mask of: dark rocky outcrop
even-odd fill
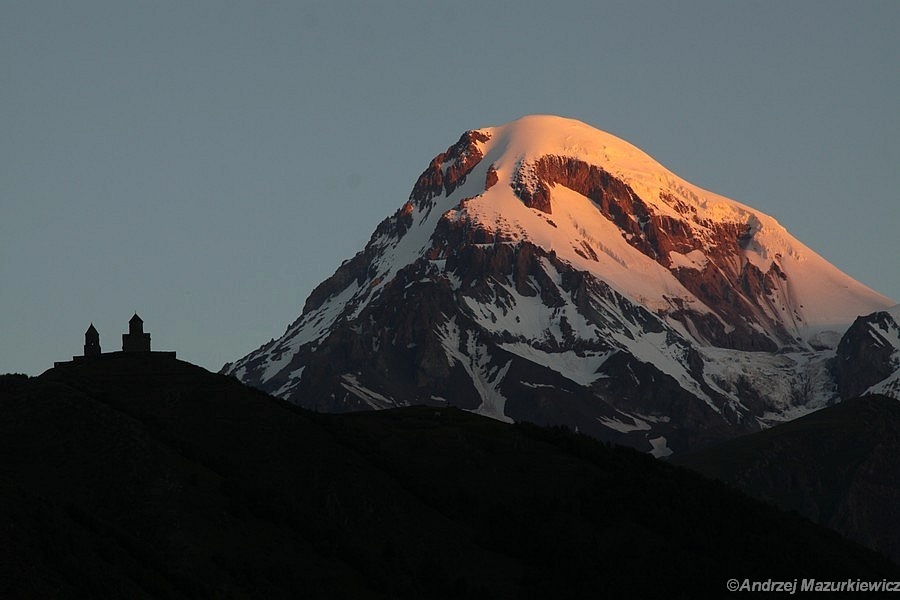
[[[497,183],[499,179],[498,174],[493,164],[488,169],[486,176],[484,190],[486,191],[492,188]]]
[[[410,200],[423,209],[433,206],[432,198],[444,194],[448,195],[464,182],[466,177],[484,156],[478,146],[479,142],[484,142],[491,138],[485,133],[480,131],[472,130],[463,134],[457,142],[432,160],[428,167],[419,177],[410,195]]]
[[[865,316],[858,317],[841,338],[832,364],[839,392],[842,398],[850,398],[862,394],[870,387],[883,380],[899,369],[897,353],[898,349],[897,342],[900,338],[900,328],[890,313],[881,311]]]

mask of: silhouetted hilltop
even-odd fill
[[[474,597],[521,598],[592,597],[601,590],[613,597],[698,597],[704,592],[723,593],[727,578],[857,577],[878,580],[899,577],[898,568],[879,556],[803,519],[775,510],[712,481],[631,450],[610,446],[564,430],[506,424],[459,410],[418,407],[343,415],[314,414],[164,354],[122,353],[56,367],[33,379],[7,375],[0,380],[0,595],[4,597],[217,597],[302,598]]]

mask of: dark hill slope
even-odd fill
[[[673,460],[678,463],[731,484],[751,495],[804,515],[870,547],[880,550],[900,562],[900,401],[883,396],[866,396],[847,401],[768,430],[729,441]]]
[[[227,378],[166,356],[119,356],[52,369],[36,379],[0,378],[0,587],[1,597],[350,597],[587,597],[602,591],[630,597],[696,597],[706,590],[720,593],[728,577],[791,578],[799,576],[897,578],[897,568],[876,555],[806,521],[768,507],[716,483],[641,454],[557,430],[501,423],[461,411],[415,408],[347,415],[321,415],[301,410]]]

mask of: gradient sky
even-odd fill
[[[376,225],[404,202],[420,172],[467,129],[501,124],[534,112],[574,117],[635,144],[686,180],[775,216],[790,232],[854,278],[900,301],[900,1],[783,2],[498,2],[346,1],[238,2],[91,1],[57,2],[0,0],[0,372],[38,373],[82,351],[83,333],[91,321],[98,327],[104,351],[118,350],[132,312],[139,311],[157,348],[213,370],[285,332],[314,286],[365,244]]]

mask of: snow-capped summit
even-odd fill
[[[786,232],[774,219],[747,206],[689,184],[628,143],[572,119],[532,115],[503,126],[480,130],[464,137],[465,147],[457,152],[466,157],[480,156],[480,162],[471,165],[471,182],[447,195],[438,210],[452,220],[462,219],[513,242],[525,240],[555,252],[574,267],[598,276],[624,295],[681,323],[689,334],[716,345],[768,349],[807,341],[822,329],[844,330],[857,316],[888,306],[890,301],[847,276]],[[478,189],[489,171],[502,185]],[[737,328],[742,335],[727,339],[729,326]],[[434,163],[424,177],[437,176]],[[431,209],[427,193],[421,200]]]
[[[572,119],[531,115],[502,126],[471,130],[431,161],[398,211],[378,226],[367,246],[312,292],[300,316],[282,336],[222,370],[297,403],[325,410],[378,408],[417,403],[460,406],[498,418],[565,424],[600,437],[624,441],[661,455],[794,416],[835,400],[828,362],[842,333],[857,318],[895,304],[844,274],[793,237],[770,216],[686,182],[625,141]]]

